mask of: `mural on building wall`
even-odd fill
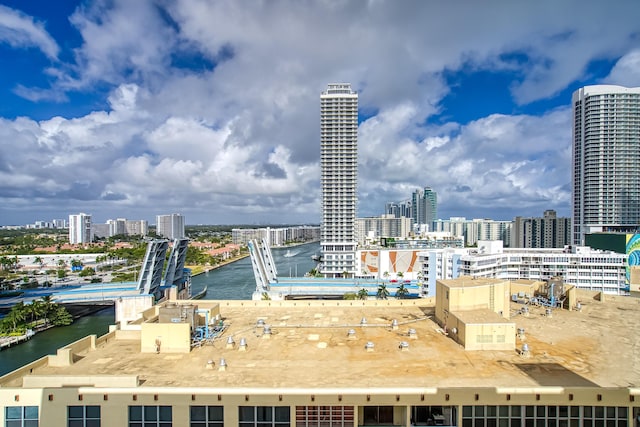
[[[378,273],[379,269],[379,251],[361,251],[361,263],[366,273]]]
[[[413,272],[415,267],[416,262],[418,258],[418,251],[390,251],[389,254],[390,261],[391,271],[395,273],[398,272]]]
[[[630,290],[631,276],[631,270],[640,269],[640,234],[627,234],[626,239],[626,253],[627,257],[626,276],[625,284],[626,290]]]

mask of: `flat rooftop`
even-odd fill
[[[532,355],[526,359],[516,351],[466,351],[450,337],[446,336],[435,322],[433,300],[343,301],[218,301],[222,318],[228,327],[222,336],[209,344],[194,348],[189,354],[140,353],[140,341],[112,339],[95,349],[77,354],[74,365],[63,367],[42,366],[33,370],[33,375],[95,376],[108,375],[139,375],[141,387],[290,388],[328,388],[523,387],[559,386],[572,387],[640,387],[640,298],[609,296],[602,302],[579,294],[582,311],[554,310],[551,317],[546,317],[544,307],[529,307],[529,317],[514,314],[523,306],[512,302],[512,322],[523,329]],[[261,318],[273,331],[269,340],[263,337],[263,329],[255,326]],[[247,342],[247,351],[239,351],[237,344],[243,337]],[[232,335],[237,345],[232,350],[227,348],[227,339]],[[2,385],[21,387],[21,377]],[[218,371],[220,358],[226,359],[227,371]],[[368,341],[374,344],[374,351],[365,351]],[[349,328],[355,330],[355,339],[348,339]],[[407,335],[410,328],[415,330],[417,339]],[[410,345],[402,352],[399,344],[404,341]],[[390,328],[394,318],[398,323],[398,330]],[[209,360],[215,363],[214,369],[206,369]],[[360,326],[364,317],[368,326]],[[204,306],[205,301],[193,301]],[[517,338],[517,348],[523,343]]]

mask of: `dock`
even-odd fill
[[[4,349],[23,342],[28,340],[36,334],[29,328],[24,335],[16,336],[4,337],[0,337],[0,351]]]

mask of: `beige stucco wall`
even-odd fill
[[[463,387],[405,390],[401,389],[333,390],[302,389],[298,390],[229,390],[210,388],[177,389],[167,388],[115,388],[69,387],[49,389],[38,388],[30,389],[0,388],[0,401],[5,406],[39,406],[40,426],[67,426],[67,405],[101,405],[101,426],[106,427],[128,425],[128,405],[172,405],[173,426],[189,425],[189,405],[224,405],[224,425],[238,425],[238,406],[290,406],[291,424],[295,425],[295,406],[334,405],[354,406],[358,419],[356,425],[362,425],[363,406],[394,405],[394,425],[409,426],[410,406],[509,405],[576,405],[629,407],[629,426],[640,405],[640,390],[626,388],[606,389],[595,387],[540,387],[523,388],[467,388]],[[0,411],[0,426],[5,424],[4,411]],[[461,407],[459,407],[457,425],[461,425]],[[635,402],[630,404],[630,396],[635,396]]]
[[[480,279],[476,282],[473,278],[468,277],[456,279],[439,281],[436,282],[436,317],[439,323],[443,324],[447,322],[447,313],[458,311],[463,311],[483,309],[489,309],[501,315],[502,317],[509,318],[510,312],[510,282],[500,280]],[[493,307],[491,307],[491,300],[493,300]],[[476,286],[475,283],[483,283]],[[493,299],[490,297],[493,291]]]
[[[157,353],[156,339],[160,341],[159,353],[189,353],[191,348],[191,330],[189,323],[144,323],[141,327],[141,353]]]

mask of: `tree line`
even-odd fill
[[[26,304],[22,301],[14,305],[6,316],[0,320],[0,334],[5,335],[21,335],[25,334],[27,329],[42,329],[51,326],[65,326],[73,323],[73,318],[64,306],[57,304],[52,301],[50,296],[47,295],[38,300],[34,300],[30,303]]]

